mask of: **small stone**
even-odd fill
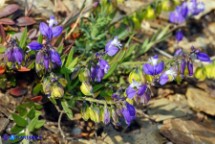
[[[212,115],[214,116],[215,114],[215,98],[211,97],[208,93],[202,90],[195,88],[188,88],[186,95],[187,97],[189,106],[193,108],[193,110],[197,111],[198,112],[203,112],[207,114]]]
[[[207,123],[198,123],[192,120],[173,119],[169,120],[166,120],[160,129],[161,134],[163,135],[174,143],[181,144],[211,144],[215,142],[215,127],[211,124]]]

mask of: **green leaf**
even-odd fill
[[[29,123],[27,128],[29,132],[32,132],[35,128],[35,126],[38,121],[38,117],[34,117],[30,122],[31,123]]]
[[[38,95],[41,91],[42,89],[42,85],[43,84],[39,83],[35,86],[34,87],[32,91],[33,96],[34,95]]]
[[[79,59],[77,56],[74,60],[73,58],[73,61],[69,64],[67,68],[72,71],[73,71],[74,68],[77,63],[78,63]]]
[[[10,132],[14,134],[16,134],[20,132],[25,128],[23,127],[21,127],[16,124],[14,127],[12,127]]]
[[[69,109],[69,106],[66,100],[64,98],[61,102],[61,104],[65,113],[67,114],[67,115],[71,120],[73,117],[73,113],[71,109],[70,107]]]
[[[0,45],[0,53],[4,53],[6,50],[6,48],[4,46]]]
[[[65,66],[68,67],[69,67],[69,66],[73,59],[74,52],[74,48],[71,48],[67,58]]]
[[[28,125],[28,122],[22,117],[16,114],[12,114],[13,119],[18,126],[25,127]]]
[[[31,132],[35,130],[36,129],[38,129],[44,125],[46,121],[44,120],[38,120],[38,116],[37,116],[33,118],[30,122],[27,128],[29,132]]]
[[[28,37],[27,34],[27,28],[26,26],[22,34],[19,44],[19,45],[22,49],[25,45]]]
[[[28,113],[27,116],[28,118],[33,119],[35,116],[35,110],[33,106]]]
[[[40,43],[42,43],[43,39],[43,37],[41,33],[38,37],[37,41]]]
[[[45,123],[47,121],[43,120],[38,120],[35,126],[36,129],[38,129],[42,127]]]
[[[63,50],[64,46],[62,45],[58,47],[57,50],[58,53],[61,54]]]
[[[22,106],[24,105],[20,105],[16,107],[17,112],[21,115],[19,116],[23,116],[27,114],[27,110],[26,107]]]

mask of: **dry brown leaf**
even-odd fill
[[[17,19],[17,25],[20,26],[26,26],[31,25],[36,23],[36,22],[33,18],[25,16],[23,17],[21,17]]]
[[[15,4],[11,4],[9,5],[8,5],[4,8],[1,10],[0,11],[0,18],[7,16],[12,14],[19,9],[19,6]]]

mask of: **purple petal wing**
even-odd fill
[[[6,50],[8,51],[5,52],[5,55],[4,55],[7,60],[11,62],[15,62],[15,59],[13,55],[13,50],[14,49],[10,48]]]
[[[179,42],[183,39],[183,32],[180,30],[178,30],[175,35],[176,40]]]
[[[99,60],[99,65],[101,69],[103,69],[105,73],[107,73],[110,67],[109,66],[108,62],[106,60],[102,59]]]
[[[112,41],[110,41],[106,44],[105,48],[105,52],[110,56],[114,56],[119,50],[119,48],[115,47],[117,46],[112,45]]]
[[[53,49],[50,50],[50,55],[51,61],[57,65],[57,66],[61,66],[62,64],[60,56],[58,52]]]
[[[44,55],[44,59],[43,64],[46,70],[50,69],[49,68],[49,57],[46,55]]]
[[[17,63],[20,64],[22,63],[24,57],[23,56],[23,50],[22,49],[17,47],[18,48],[14,48],[13,55]]]
[[[195,55],[197,55],[197,59],[201,60],[199,61],[207,62],[211,62],[210,57],[205,53],[199,52]]]
[[[186,66],[186,62],[183,58],[181,61],[180,68],[180,72],[183,76],[184,74],[184,73]]]
[[[126,90],[127,97],[131,99],[136,95],[136,91],[137,90],[133,89],[130,85]]]
[[[104,123],[106,124],[110,123],[110,113],[106,107],[104,110]]]
[[[132,120],[132,116],[131,118],[130,114],[126,108],[123,108],[122,110],[122,114],[124,118],[127,125],[131,125],[130,124]]]
[[[189,75],[190,76],[194,75],[193,74],[193,66],[192,62],[188,61],[187,64]]]
[[[136,114],[136,112],[134,106],[126,102],[126,106],[128,111],[129,111],[130,116],[132,116],[134,118]]]
[[[61,26],[57,26],[55,27],[50,28],[52,29],[52,31],[53,37],[57,37],[58,36],[62,33],[63,29],[63,27]]]
[[[29,43],[27,47],[31,49],[32,50],[39,50],[44,46],[36,41],[31,41],[33,42]]]
[[[143,85],[139,87],[138,92],[137,91],[138,96],[140,96],[144,95],[145,91],[146,93],[147,86],[145,85]]]
[[[145,74],[152,75],[154,75],[154,67],[152,65],[148,64],[144,64],[143,66],[143,70]]]
[[[42,22],[41,21],[39,28],[42,35],[48,38],[48,40],[51,40],[53,36],[52,31],[52,30],[46,23]]]
[[[155,68],[154,71],[155,69],[154,74],[155,75],[159,74],[163,71],[164,67],[164,62],[161,62],[156,65],[155,64]]]
[[[159,82],[162,86],[163,85],[167,83],[169,79],[167,74],[163,73],[160,77]]]

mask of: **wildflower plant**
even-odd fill
[[[117,125],[123,123],[121,117],[128,126],[136,117],[135,104],[147,104],[150,100],[153,93],[151,88],[156,85],[162,86],[170,82],[188,77],[193,76],[194,72],[193,64],[197,59],[203,62],[212,63],[210,57],[199,49],[192,47],[189,52],[185,52],[182,48],[177,48],[173,57],[165,62],[159,54],[153,55],[145,62],[135,61],[139,56],[143,55],[155,45],[169,37],[171,32],[170,26],[168,26],[142,41],[135,40],[135,31],[138,27],[138,22],[144,20],[153,19],[162,11],[166,11],[173,10],[172,5],[177,8],[170,13],[169,21],[175,24],[181,24],[189,17],[198,14],[204,10],[204,3],[193,0],[180,3],[176,0],[173,2],[169,0],[153,2],[143,9],[137,11],[118,22],[120,27],[117,30],[112,20],[116,13],[115,7],[108,1],[102,0],[87,19],[83,17],[80,20],[80,24],[75,29],[74,33],[78,32],[78,37],[72,37],[73,43],[68,42],[64,45],[61,44],[70,36],[64,37],[70,32],[70,28],[65,27],[67,24],[58,23],[55,17],[51,16],[47,22],[40,22],[38,29],[40,34],[37,39],[30,40],[25,31],[21,40],[11,39],[8,43],[7,49],[4,52],[4,63],[0,65],[7,73],[9,70],[18,71],[24,68],[35,70],[39,77],[39,83],[33,88],[37,94],[41,94],[55,105],[58,111],[66,114],[69,119],[73,120],[73,107],[81,105],[80,112],[84,120],[91,120],[95,122],[103,122],[105,125],[111,123]],[[22,130],[26,131],[40,128],[46,122],[38,119],[40,113],[32,115],[35,106],[29,106],[29,109],[24,109],[25,113],[20,114],[21,109],[13,118],[16,124],[15,127],[23,122]],[[180,42],[184,37],[182,31],[177,31],[176,36],[176,43]],[[42,125],[36,126],[34,121],[38,121]],[[20,131],[15,129],[13,132],[24,134]]]

